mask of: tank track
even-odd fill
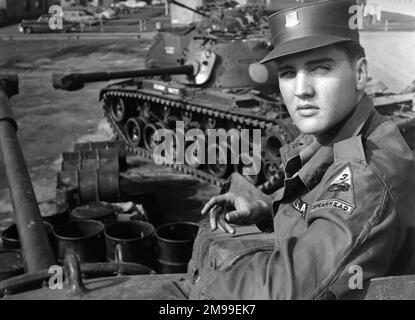
[[[199,105],[184,101],[179,101],[166,97],[162,97],[142,90],[122,88],[108,88],[101,91],[101,98],[104,102],[104,114],[113,131],[117,138],[126,142],[128,152],[130,153],[149,160],[153,160],[153,156],[152,152],[142,147],[131,145],[124,130],[115,119],[111,110],[111,106],[110,99],[117,98],[133,99],[140,101],[155,102],[170,107],[177,108],[177,110],[185,110],[213,117],[217,119],[226,119],[231,121],[243,128],[250,126],[254,128],[278,130],[279,135],[284,137],[284,144],[290,142],[295,138],[292,133],[287,132],[284,126],[279,124],[279,120],[275,119],[267,119],[260,115],[242,115],[233,113],[230,111],[223,111],[215,109],[209,106]],[[222,187],[227,180],[185,164],[162,164],[185,174],[189,174],[201,180],[217,186]],[[261,191],[268,194],[273,192],[278,188],[282,186],[284,176],[282,171],[278,171],[256,187]]]

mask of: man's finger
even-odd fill
[[[224,195],[219,195],[213,197],[206,203],[201,212],[202,216],[203,215],[210,211],[215,205],[220,204],[226,200],[226,196]]]
[[[224,231],[228,233],[234,234],[235,233],[235,229],[228,224],[225,220],[224,215],[220,215],[222,216],[219,216],[218,223],[219,227]]]
[[[231,223],[237,223],[235,224],[239,223],[236,221],[240,215],[241,214],[237,211],[230,211],[225,214],[225,221]]]
[[[216,230],[217,226],[217,217],[220,212],[222,209],[222,208],[218,206],[214,206],[210,211],[210,223],[211,229],[212,231]]]
[[[218,226],[222,231],[226,233],[227,231],[223,228],[225,227],[222,227],[219,223]]]

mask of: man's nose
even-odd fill
[[[306,72],[299,71],[296,76],[296,81],[295,94],[297,97],[302,99],[307,98],[313,97],[315,92],[312,83],[312,81]]]

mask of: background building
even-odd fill
[[[390,12],[402,14],[404,15],[415,16],[415,0],[366,0],[366,2],[367,6],[378,7],[380,8],[380,11]]]
[[[203,17],[196,13],[182,7],[178,6],[174,4],[170,4],[170,16],[172,25],[180,26],[184,26],[190,24],[190,23],[202,20]],[[183,3],[187,6],[195,9],[196,8],[203,5],[203,0],[188,0],[184,2]]]
[[[15,19],[26,18],[35,16],[39,15],[48,11],[49,6],[51,2],[55,2],[57,1],[43,0],[0,0],[0,10],[4,10],[2,11],[5,12],[7,19]]]
[[[11,21],[20,20],[26,18],[34,18],[42,14],[47,13],[51,5],[59,5],[65,7],[73,5],[90,6],[110,6],[108,5],[114,1],[112,0],[0,0],[0,23],[4,23],[6,21]]]
[[[108,6],[112,3],[118,1],[110,0],[60,0],[60,4],[62,7],[75,6],[96,6],[94,7],[101,6]]]

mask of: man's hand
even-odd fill
[[[231,193],[224,194],[212,197],[206,204],[201,212],[202,216],[208,212],[210,213],[210,223],[212,231],[219,227],[222,231],[230,233],[235,233],[235,229],[227,223],[246,225],[258,223],[270,217],[270,209],[266,203],[262,200],[250,201],[240,196],[237,196]]]

